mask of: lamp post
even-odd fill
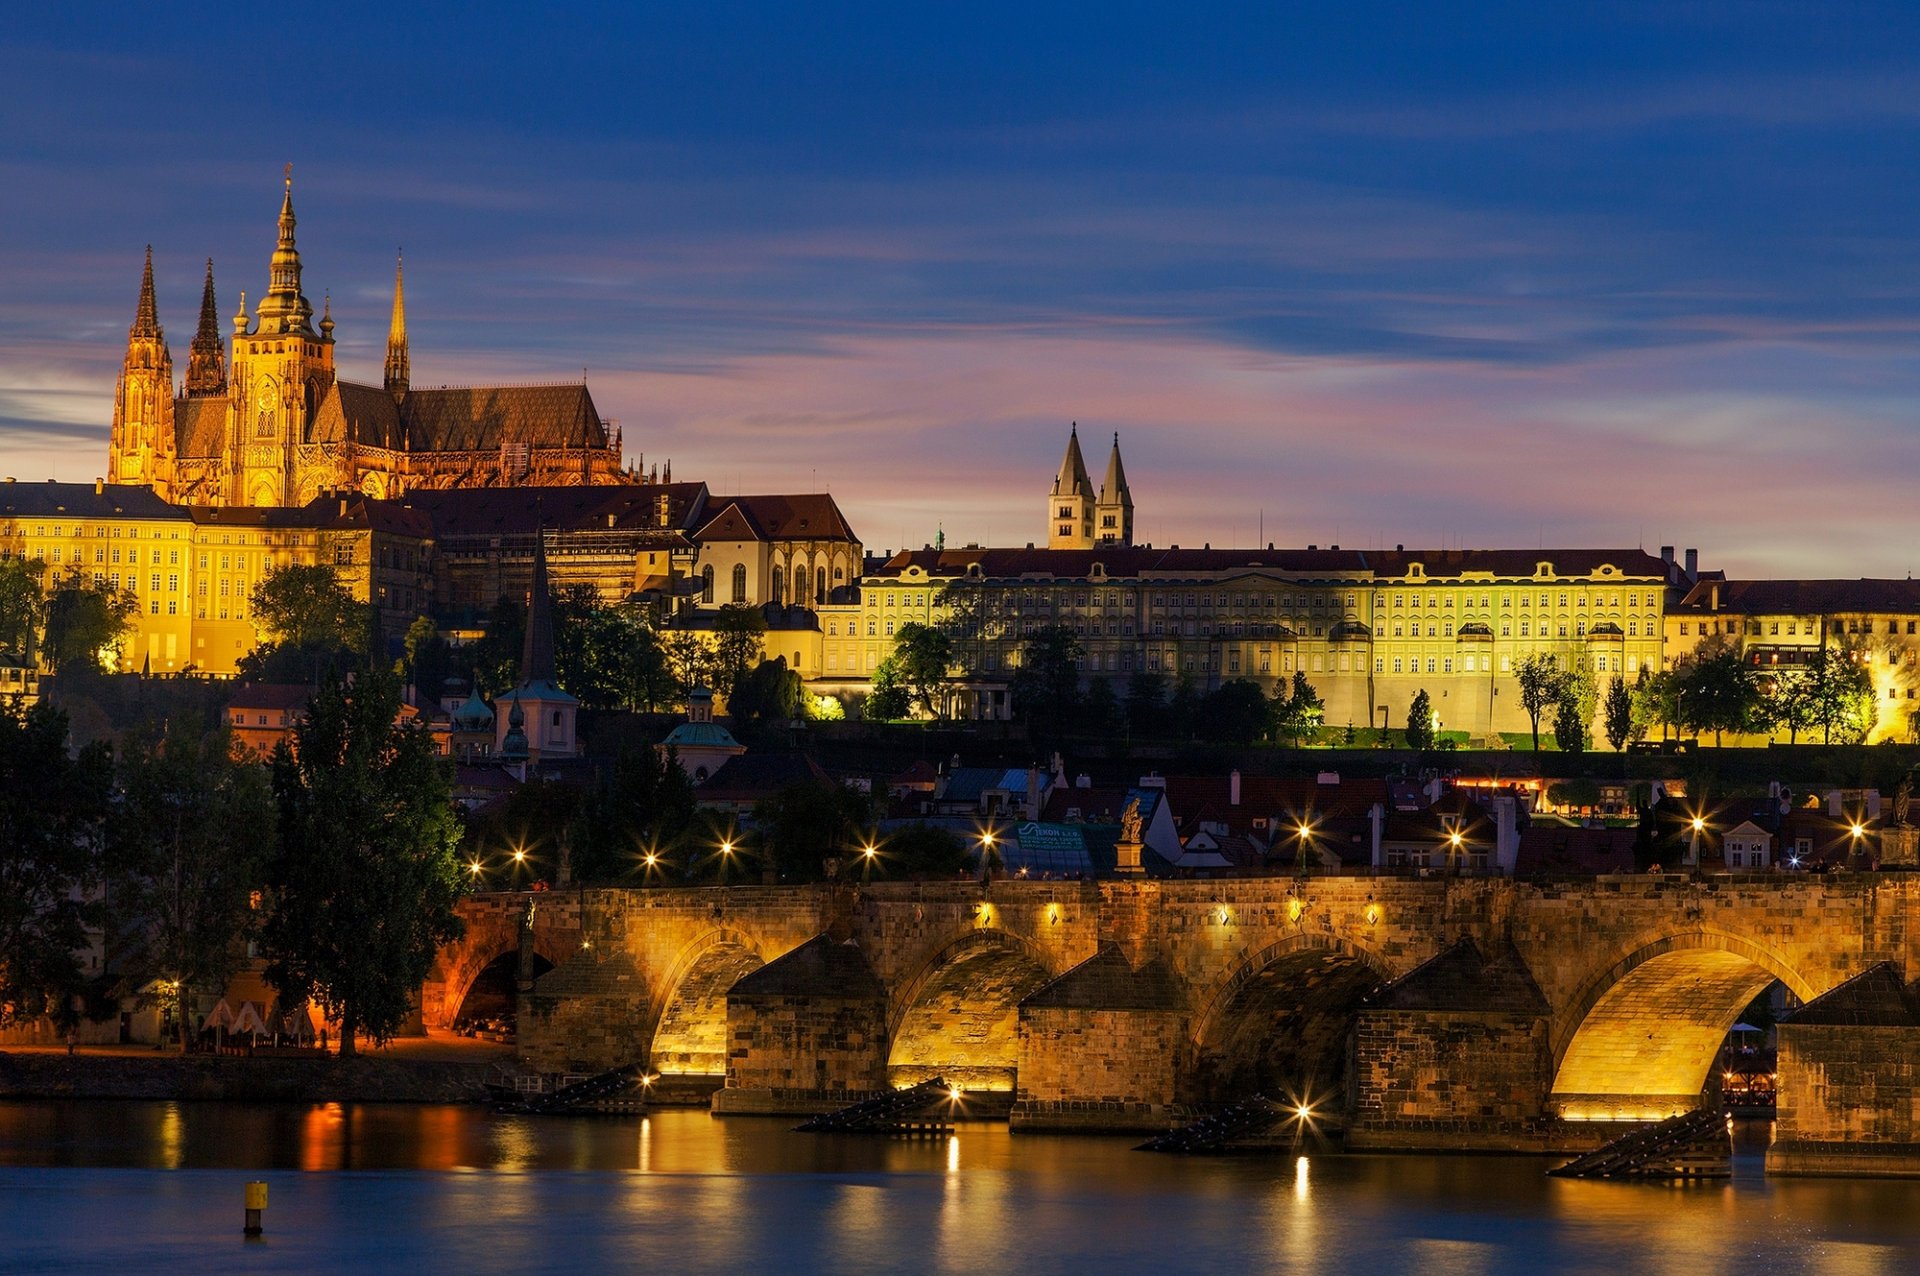
[[[1304,876],[1309,872],[1309,852],[1315,835],[1313,824],[1307,820],[1301,820],[1296,822],[1295,835],[1297,846],[1297,861],[1299,873]]]
[[[1686,863],[1697,871],[1700,863],[1699,850],[1700,837],[1707,827],[1706,819],[1696,814],[1690,821],[1689,849]]]
[[[859,848],[861,862],[863,883],[869,881],[874,864],[878,856],[878,847],[872,837],[868,836]]]

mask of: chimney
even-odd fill
[[[1670,545],[1660,546],[1660,555],[1663,563],[1667,565],[1670,570],[1673,565],[1675,560],[1675,547]]]
[[[103,478],[97,476],[94,480],[94,492],[97,496],[103,494],[104,486]]]
[[[1241,772],[1237,769],[1230,771],[1229,780],[1229,806],[1238,807],[1241,803]]]
[[[1685,574],[1689,581],[1698,581],[1698,548],[1687,548],[1684,552]]]

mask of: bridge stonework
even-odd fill
[[[1313,877],[1184,881],[888,883],[483,895],[463,903],[468,937],[445,951],[421,998],[428,1023],[450,1024],[479,970],[521,949],[520,1050],[531,1067],[582,1072],[643,1060],[658,1071],[726,1079],[716,1110],[804,1111],[840,1101],[848,1092],[942,1075],[970,1090],[1002,1092],[1020,1128],[1160,1128],[1205,1104],[1260,1090],[1342,1118],[1355,1146],[1546,1148],[1595,1142],[1614,1121],[1664,1115],[1699,1104],[1726,1029],[1774,979],[1807,1002],[1884,963],[1911,986],[1920,958],[1906,921],[1920,886],[1902,875],[1635,876],[1546,883],[1490,878]],[[1914,1103],[1920,1044],[1920,1025],[1877,1022],[1871,1050],[1840,1032],[1796,1036],[1795,1075],[1834,1077],[1815,1092],[1786,1097],[1808,1138],[1828,1128],[1886,1144],[1880,1164],[1903,1165],[1909,1122],[1828,1119],[1821,1104]],[[1818,1148],[1794,1168],[1818,1171]],[[532,979],[534,953],[554,968]]]

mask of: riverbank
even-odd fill
[[[154,1099],[329,1102],[469,1103],[487,1101],[486,1082],[497,1076],[497,1066],[513,1061],[510,1048],[437,1035],[430,1038],[403,1041],[342,1060],[338,1055],[305,1058],[184,1055],[138,1047],[82,1048],[70,1056],[64,1049],[24,1048],[0,1051],[0,1099]]]

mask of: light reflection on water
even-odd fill
[[[1750,1130],[1731,1182],[1667,1186],[1546,1179],[1543,1159],[1511,1157],[1172,1158],[1131,1152],[1132,1139],[1012,1137],[1001,1126],[965,1125],[949,1139],[898,1141],[791,1134],[788,1122],[666,1110],[646,1118],[530,1119],[457,1107],[0,1102],[0,1267],[10,1272],[108,1266],[145,1271],[161,1259],[250,1270],[591,1271],[651,1267],[678,1272],[1096,1272],[1261,1269],[1295,1274],[1619,1271],[1684,1276],[1803,1270],[1850,1276],[1906,1271],[1920,1246],[1920,1183],[1765,1179]],[[243,1181],[258,1175],[271,1183],[267,1243],[243,1249],[237,1236]]]

